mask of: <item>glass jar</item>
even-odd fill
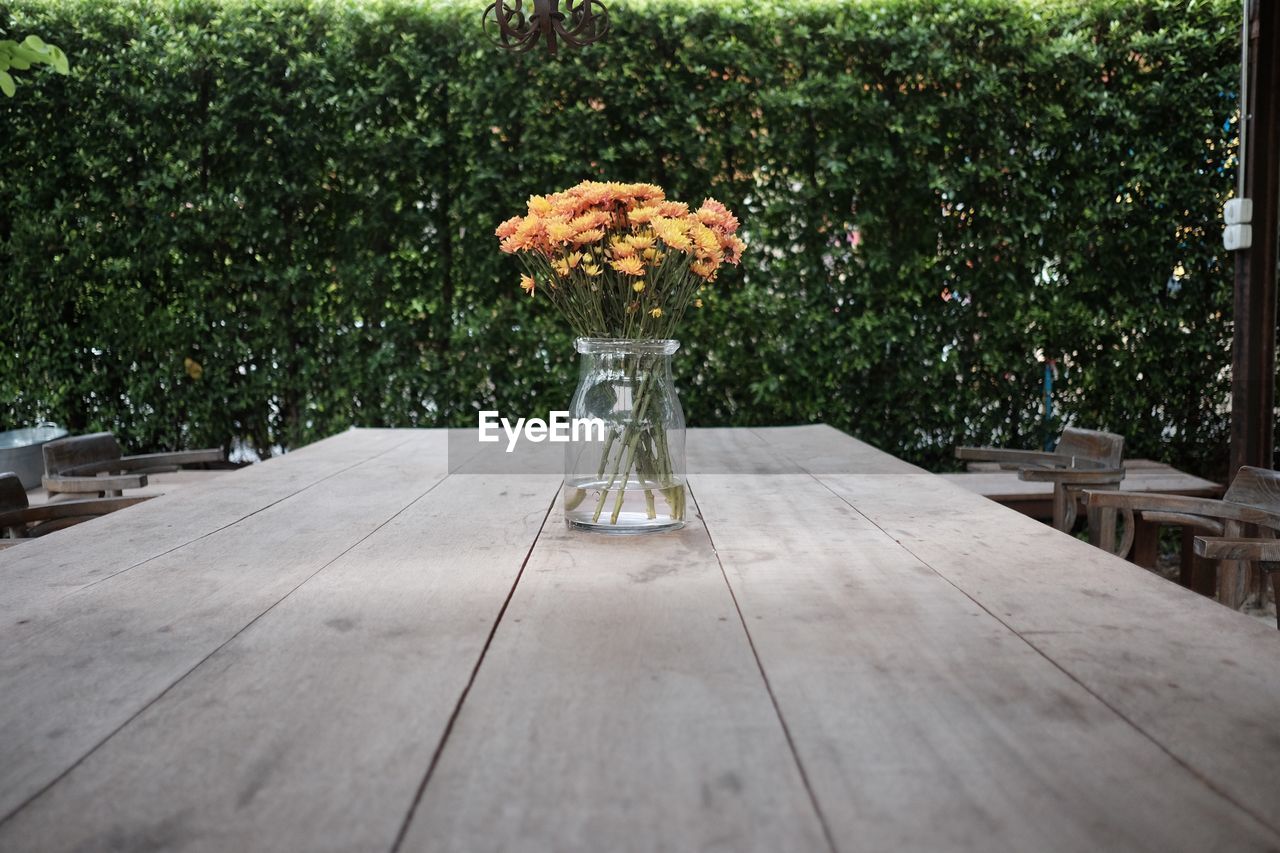
[[[638,533],[674,530],[684,526],[686,503],[685,468],[685,420],[671,374],[671,357],[679,347],[679,341],[578,338],[575,345],[580,357],[579,383],[570,405],[571,439],[566,446],[564,505],[566,523],[571,528],[613,533]]]

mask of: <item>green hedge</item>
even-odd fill
[[[1042,357],[1057,360],[1056,414],[1128,435],[1131,451],[1213,473],[1226,453],[1231,269],[1219,240],[1218,211],[1233,182],[1236,2],[994,2],[990,0],[811,2],[609,0],[615,29],[603,43],[575,54],[510,56],[489,46],[479,31],[480,3],[170,0],[20,0],[0,10],[9,37],[35,32],[68,51],[70,78],[30,71],[0,109],[7,132],[0,158],[0,427],[51,417],[77,429],[112,428],[134,449],[243,442],[262,451],[304,443],[351,425],[471,425],[478,407],[524,412],[564,407],[575,377],[571,342],[546,305],[519,294],[515,261],[499,254],[491,230],[535,194],[591,177],[659,182],[682,201],[717,196],[741,216],[750,251],[687,326],[677,374],[693,425],[828,422],[909,459],[944,467],[957,441],[1038,446],[1053,429],[1041,415]]]

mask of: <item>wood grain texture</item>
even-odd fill
[[[82,524],[0,556],[0,646],[15,623],[69,594],[215,532],[291,496],[318,485],[342,471],[406,444],[413,434],[391,430],[348,431],[262,464],[208,478],[205,482],[185,485],[181,492]],[[433,448],[442,441],[434,436],[428,439]]]
[[[728,850],[1278,850],[1280,635],[1263,626],[825,427],[691,432],[693,524],[676,534],[635,539],[568,532],[554,509],[508,601],[521,560],[556,493],[559,476],[445,475],[444,433],[364,431],[192,488],[185,509],[150,515],[173,495],[116,514],[118,539],[99,556],[114,571],[94,576],[94,554],[74,537],[45,584],[23,554],[42,540],[0,553],[0,850]]]
[[[0,829],[0,849],[180,849],[190,851],[281,849],[314,851],[390,849],[412,805],[416,791],[559,486],[559,477],[451,476],[307,582],[198,667],[43,796]],[[238,551],[252,546],[230,539],[224,545]]]
[[[810,472],[837,473],[856,473],[864,475],[925,473],[923,469],[899,459],[868,444],[854,440],[842,432],[824,424],[800,426],[754,428],[749,431],[752,437],[760,439],[772,447],[768,450],[761,448],[752,455],[764,455],[775,466],[784,466],[793,463]],[[786,448],[786,454],[779,453],[779,448]]]
[[[1280,636],[1259,623],[1090,546],[933,477],[866,478],[823,475],[822,480],[890,536],[1023,637],[1040,652],[1177,759],[1278,834],[1280,738],[1273,721],[1280,706]]]
[[[377,456],[333,476],[314,492],[297,493],[231,525],[92,586],[38,607],[15,608],[20,615],[0,623],[0,696],[0,820],[45,787],[227,641],[327,563],[342,555],[444,477],[445,462],[437,434],[426,432],[406,436],[411,453]],[[3,559],[23,556],[24,548],[5,553]],[[287,481],[291,472],[283,465],[276,468]]]
[[[840,850],[1059,851],[1134,850],[1270,850],[1280,838],[1208,787],[1023,640],[810,476],[736,477],[699,477],[692,486],[813,789]]]
[[[822,851],[827,845],[704,529],[699,524],[655,538],[612,537],[567,531],[557,509],[540,538],[410,826],[402,850],[669,851]]]

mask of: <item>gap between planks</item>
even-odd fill
[[[833,832],[818,800],[808,773],[800,756],[790,727],[787,723],[752,636],[736,594],[730,581],[711,530],[702,514],[698,512],[696,516],[706,531],[722,578],[728,591],[758,671],[809,799],[820,824],[826,844],[831,853],[837,853],[838,849]],[[697,497],[690,485],[685,485],[693,500],[693,505],[697,508]]]
[[[1008,622],[879,524],[817,474],[798,462],[783,448],[752,430],[752,435],[769,445],[779,454],[793,463],[804,473],[893,541],[920,564],[963,595],[1041,657],[1110,711],[1213,793],[1271,832],[1280,834],[1280,827],[1239,800],[1169,748],[1153,735],[1137,724],[1135,720],[1057,661],[1031,639]]]
[[[896,543],[916,560],[971,601],[1073,682],[1094,698],[1214,793],[1233,805],[1262,826],[1280,835],[1280,827],[1235,798],[1192,765],[1170,750],[1159,740],[1142,728],[1128,715],[1059,663],[1033,641],[906,545],[891,534],[846,498],[838,493],[818,476],[806,471],[809,476]]]
[[[95,586],[118,576],[225,530],[348,471],[400,449],[411,442],[412,438],[407,439],[387,449],[356,461],[345,467],[336,470],[287,494],[212,530],[194,537],[180,544],[76,588],[67,590],[62,599]]]
[[[378,532],[445,482],[450,475],[445,473],[429,487],[338,554],[307,575],[283,595],[265,608],[135,711],[49,781],[24,800],[7,814],[0,816],[0,828],[55,786],[107,743],[194,673],[215,655],[319,574]],[[408,441],[356,463],[343,471],[374,460],[412,440]],[[248,518],[269,507],[264,507],[244,517]],[[327,477],[315,482],[323,482]],[[193,542],[205,537],[197,537]]]
[[[415,793],[414,797],[390,849],[390,853],[399,853],[420,803],[435,771],[459,716],[496,635],[549,517],[564,488],[562,483],[557,485],[536,533],[526,552],[516,576],[490,629],[480,653],[436,746],[426,771]]]

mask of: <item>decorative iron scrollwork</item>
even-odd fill
[[[495,0],[484,11],[482,19],[484,31],[499,46],[512,52],[526,52],[534,47],[540,38],[545,39],[549,53],[555,55],[560,41],[574,48],[582,47],[601,39],[609,30],[608,12],[599,0],[565,0],[564,11],[560,10],[560,0],[532,0],[533,12],[527,16],[524,10],[524,0]]]

